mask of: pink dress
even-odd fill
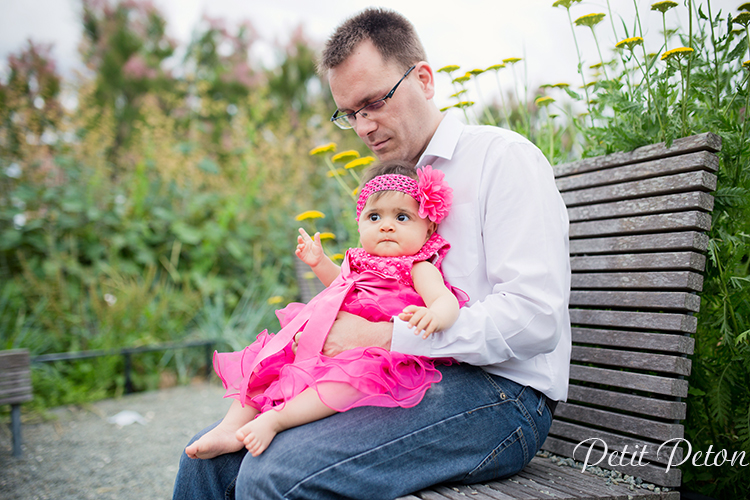
[[[339,310],[359,315],[371,321],[388,321],[410,304],[424,306],[424,302],[412,285],[411,268],[415,262],[430,261],[438,268],[450,245],[435,232],[416,255],[401,257],[379,257],[368,254],[362,248],[348,249],[339,277],[307,304],[292,303],[277,312],[282,328],[275,336],[264,330],[251,345],[241,351],[214,354],[214,368],[227,390],[225,397],[232,397],[263,412],[283,405],[309,387],[314,388],[326,405],[337,411],[344,411],[357,406],[412,407],[419,403],[429,387],[441,380],[442,375],[434,366],[435,360],[391,351],[378,347],[355,348],[344,352],[335,357],[321,355],[322,346]],[[468,295],[446,283],[462,305],[468,301]],[[296,357],[292,350],[293,336],[301,330]]]

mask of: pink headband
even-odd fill
[[[397,191],[402,192],[414,198],[419,204],[419,217],[426,218],[436,223],[440,223],[448,214],[452,201],[452,190],[444,180],[444,173],[434,169],[428,165],[417,170],[419,181],[406,176],[398,174],[387,174],[378,176],[369,181],[361,190],[357,205],[357,222],[368,199],[373,193],[383,191]]]

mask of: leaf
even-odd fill
[[[197,165],[199,169],[207,173],[214,174],[219,174],[220,170],[218,164],[210,158],[205,157]]]
[[[196,245],[202,241],[203,235],[198,229],[192,227],[181,221],[178,221],[173,224],[171,228],[174,234],[179,238],[181,242],[192,245]]]

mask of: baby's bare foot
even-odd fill
[[[255,457],[259,456],[270,444],[277,433],[275,420],[273,417],[275,412],[268,412],[261,415],[238,430],[235,437],[243,442],[248,451]]]
[[[244,446],[243,442],[237,439],[236,431],[232,429],[228,429],[220,424],[185,449],[185,453],[191,458],[210,459],[222,454],[230,453],[238,451]]]

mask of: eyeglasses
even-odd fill
[[[381,109],[386,104],[386,100],[392,97],[402,81],[415,69],[416,65],[412,65],[391,90],[384,97],[366,105],[354,112],[346,114],[339,114],[340,112],[337,108],[330,120],[332,122],[342,129],[352,129],[356,124],[357,114],[359,114],[365,118],[370,118],[370,114],[374,113]]]

